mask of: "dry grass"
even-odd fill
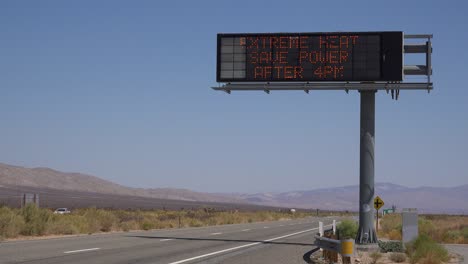
[[[18,236],[25,225],[23,217],[22,217],[15,212],[16,211],[6,207],[0,207],[0,239],[5,238],[9,238]]]
[[[401,240],[402,221],[401,216],[400,214],[387,214],[380,220],[379,229],[378,233],[379,237],[384,237],[393,240]]]
[[[468,244],[468,216],[437,215],[423,215],[419,217],[419,233],[422,234],[427,235],[436,242],[443,243],[453,243]],[[379,237],[395,240],[401,240],[401,231],[402,229],[401,214],[387,214],[381,219],[379,231],[378,233]]]
[[[420,220],[420,232],[428,235],[433,239],[438,242],[449,243],[459,243],[468,244],[468,216],[458,216],[436,215],[427,215],[422,217],[422,220]]]
[[[418,263],[425,264],[438,264],[449,261],[449,255],[447,250],[442,246],[438,244],[427,235],[420,235],[417,239],[407,244],[407,254],[412,264]]]
[[[419,217],[418,227],[419,225],[419,237],[414,241],[406,245],[408,260],[411,264],[435,264],[446,263],[450,258],[446,249],[436,243],[468,243],[468,216],[432,215],[423,215]],[[401,240],[401,236],[402,222],[400,214],[388,214],[382,218],[380,224],[379,237],[394,240]],[[400,263],[405,262],[406,257],[401,254],[396,254],[392,253],[388,258],[393,263]]]
[[[151,210],[146,211],[136,210],[132,211],[128,210],[109,210],[92,208],[80,209],[74,210],[71,214],[63,215],[54,215],[50,209],[37,208],[33,205],[29,205],[21,209],[16,209],[5,207],[0,207],[0,238],[14,238],[22,236],[64,235],[75,234],[88,234],[100,232],[142,230],[187,227],[195,227],[256,222],[273,221],[284,219],[292,219],[301,218],[314,214],[310,213],[297,212],[293,214],[286,212],[269,211],[247,212],[228,211],[200,210],[169,211],[165,210]]]

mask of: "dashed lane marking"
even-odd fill
[[[314,229],[309,229],[278,237],[265,240],[261,242],[259,242],[251,243],[240,246],[235,247],[213,252],[206,254],[197,256],[190,258],[185,259],[174,262],[168,263],[171,264],[178,264],[185,263],[190,261],[199,259],[231,251],[244,248],[249,247],[255,246],[265,242],[269,242],[273,241],[292,236],[319,229],[317,228],[312,228]]]
[[[64,254],[77,253],[81,252],[94,251],[101,249],[99,248],[91,248],[87,249],[83,249],[70,251],[65,251]]]

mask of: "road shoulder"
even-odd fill
[[[447,249],[451,253],[458,255],[460,259],[459,263],[464,264],[468,264],[468,244],[444,244],[444,245]]]

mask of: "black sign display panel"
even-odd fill
[[[337,33],[296,33],[218,34],[217,53],[217,82],[295,82],[348,81],[352,82],[369,81],[402,81],[403,47],[403,32],[339,32]]]

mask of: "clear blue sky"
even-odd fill
[[[376,181],[413,186],[452,186],[468,183],[468,87],[466,78],[468,67],[468,21],[466,1],[217,1],[0,1],[0,162],[29,167],[50,167],[58,170],[88,173],[125,185],[141,187],[174,187],[213,192],[246,192],[302,190],[359,183],[359,96],[357,92],[347,93],[336,91],[312,92],[308,95],[302,92],[239,92],[229,95],[209,89],[215,85],[216,33],[224,32],[402,31],[409,33],[434,33],[434,91],[429,94],[422,91],[402,91],[400,101],[394,101],[382,91],[377,94],[376,121]]]

